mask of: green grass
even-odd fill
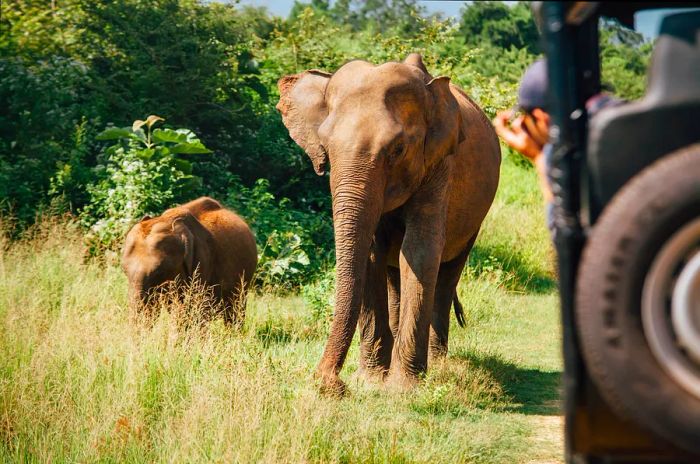
[[[323,348],[327,326],[316,314],[308,297],[259,295],[250,298],[247,321],[241,331],[229,330],[218,320],[202,328],[179,328],[175,317],[164,312],[151,328],[129,322],[126,300],[126,279],[115,264],[84,263],[80,232],[67,225],[47,222],[25,241],[0,243],[0,409],[0,462],[381,462],[385,463],[432,462],[496,463],[561,462],[562,447],[558,384],[561,367],[558,322],[549,245],[533,171],[507,161],[503,167],[502,186],[459,289],[468,320],[465,330],[453,325],[448,359],[432,368],[419,387],[401,395],[355,382],[352,375],[357,368],[357,343],[353,344],[343,375],[350,385],[350,396],[339,400],[319,396],[312,374]]]

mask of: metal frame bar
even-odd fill
[[[554,198],[554,224],[556,231],[555,242],[558,260],[564,368],[565,450],[567,463],[575,459],[572,452],[575,448],[577,399],[581,397],[583,374],[583,363],[579,353],[574,321],[574,300],[577,269],[584,238],[578,215],[581,205],[579,168],[585,155],[580,142],[581,124],[586,118],[577,99],[577,79],[574,62],[576,56],[574,31],[566,22],[566,4],[557,2],[542,2],[542,33],[547,57],[552,120],[550,135],[553,146],[550,176]]]

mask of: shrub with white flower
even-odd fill
[[[211,153],[191,130],[185,129],[153,128],[162,118],[152,115],[145,120],[138,120],[130,127],[121,128],[109,127],[98,136],[97,140],[116,140],[115,144],[105,150],[105,162],[96,168],[100,180],[88,186],[91,202],[81,213],[81,220],[89,229],[87,240],[90,255],[95,256],[106,250],[115,250],[131,225],[145,214],[156,215],[176,203],[187,200],[201,183],[201,179],[193,175],[191,156]]]

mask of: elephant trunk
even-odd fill
[[[133,307],[137,307],[145,303],[146,297],[146,292],[141,284],[132,282],[129,287],[128,296],[129,303]]]
[[[367,262],[373,237],[382,212],[383,200],[383,180],[369,167],[354,166],[348,169],[336,168],[336,173],[331,172],[331,188],[333,195],[333,214],[336,250],[336,283],[335,310],[328,340],[317,373],[322,378],[324,388],[343,390],[344,386],[338,377],[353,338],[361,307],[366,277]],[[347,173],[347,175],[334,175],[339,171]]]

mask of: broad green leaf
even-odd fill
[[[123,128],[111,127],[106,129],[102,132],[96,136],[96,140],[104,141],[105,140],[112,140],[116,139],[132,137],[133,133],[127,128]]]
[[[185,128],[181,128],[179,129],[174,130],[179,134],[185,135],[186,139],[185,141],[190,142],[198,142],[200,141],[196,135],[195,133],[190,130]]]
[[[183,143],[187,142],[187,136],[176,131],[171,129],[155,129],[152,134],[153,140],[157,142],[161,142]]]
[[[307,254],[302,250],[300,250],[296,257],[298,263],[302,265],[303,266],[307,266],[310,264],[310,260]]]
[[[171,153],[176,154],[207,154],[212,152],[208,149],[200,142],[196,143],[180,143],[171,148]]]
[[[133,135],[134,135],[140,140],[145,143],[147,142],[147,140],[144,130],[139,128],[139,129],[133,131]]]

